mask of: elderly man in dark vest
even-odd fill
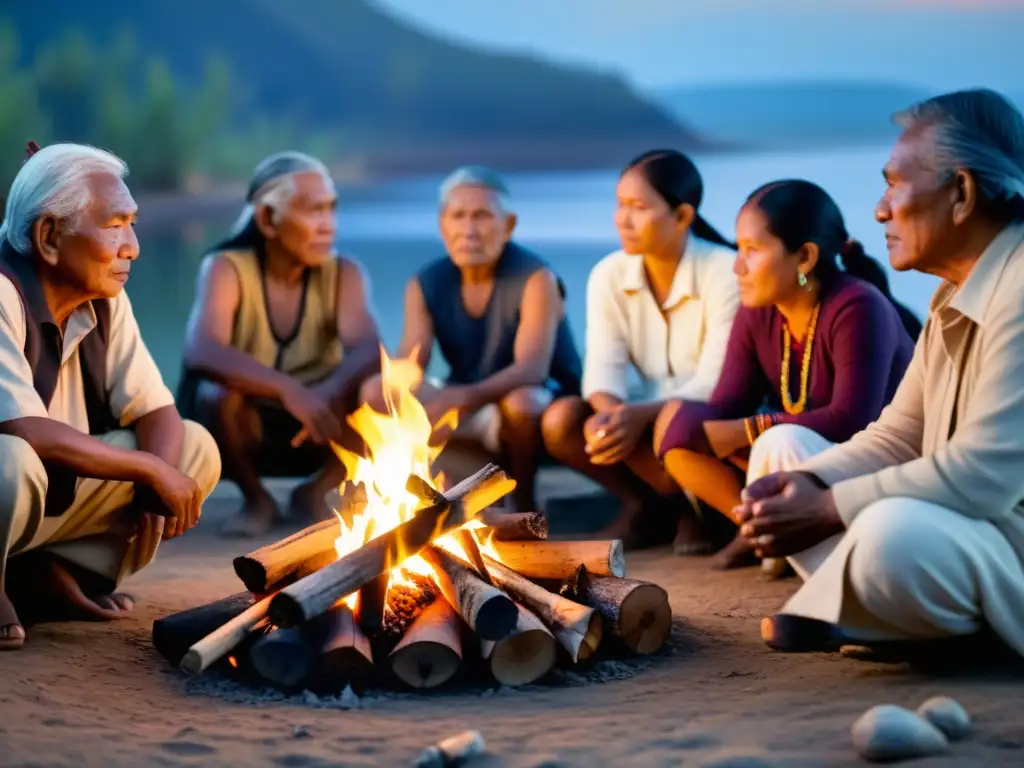
[[[119,583],[151,562],[161,541],[181,534],[198,522],[202,503],[220,478],[220,459],[211,436],[199,425],[182,421],[142,338],[124,287],[140,248],[133,229],[137,207],[123,180],[126,168],[117,157],[90,147],[60,143],[33,153],[12,184],[0,237],[0,585],[0,649],[20,648],[26,638],[21,619],[50,617],[116,619],[132,610],[132,598],[115,591]]]
[[[539,419],[555,395],[579,394],[583,367],[566,320],[563,283],[543,260],[510,240],[517,220],[509,204],[508,188],[493,170],[470,165],[456,170],[441,184],[439,224],[447,255],[426,265],[408,284],[405,297],[405,321],[399,356],[413,357],[425,371],[435,340],[450,370],[446,382],[425,380],[417,392],[435,426],[447,412],[457,411],[460,425],[452,437],[465,438],[497,456],[518,485],[513,499],[520,511],[535,510],[534,479],[544,451]],[[370,381],[364,389],[364,399],[382,410],[379,382]]]

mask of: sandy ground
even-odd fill
[[[753,569],[714,575],[700,560],[676,558],[664,549],[629,556],[629,575],[662,583],[669,591],[677,625],[668,649],[656,658],[625,669],[625,678],[583,685],[556,681],[517,690],[453,692],[442,695],[366,696],[357,710],[307,705],[300,697],[275,701],[220,684],[189,679],[167,665],[149,645],[153,619],[240,590],[229,562],[251,545],[217,540],[211,525],[233,505],[223,492],[208,505],[203,526],[164,547],[157,562],[127,585],[140,601],[134,617],[114,624],[50,624],[31,628],[27,646],[20,652],[0,655],[0,766],[136,766],[140,765],[407,766],[427,744],[469,728],[483,733],[490,753],[473,765],[532,767],[629,765],[634,766],[843,766],[860,764],[850,743],[849,726],[867,707],[884,701],[915,707],[931,694],[950,694],[966,706],[976,720],[976,735],[942,758],[918,761],[914,765],[1024,765],[1024,721],[1020,706],[1021,676],[999,670],[932,680],[901,667],[865,663],[828,655],[785,655],[769,652],[758,639],[758,619],[776,609],[797,586],[794,581],[764,583]]]

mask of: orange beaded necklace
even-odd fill
[[[790,396],[789,378],[791,347],[791,337],[787,324],[783,322],[783,354],[780,387],[783,407],[786,413],[792,415],[802,413],[807,403],[811,358],[816,326],[821,305],[819,301],[813,310],[808,329],[801,367],[800,394],[797,402],[793,403]]]

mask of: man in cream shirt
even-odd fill
[[[892,267],[935,274],[944,280],[932,300],[928,321],[899,390],[876,422],[847,442],[833,447],[795,426],[777,426],[764,433],[753,449],[746,500],[738,511],[747,521],[742,529],[767,555],[787,555],[806,582],[778,615],[764,620],[761,633],[770,646],[785,650],[818,650],[845,642],[917,641],[971,635],[989,627],[1020,653],[1024,650],[1024,292],[1024,118],[1006,99],[988,90],[948,93],[916,105],[897,117],[904,130],[884,170],[887,189],[875,212],[885,229]]]
[[[26,637],[20,620],[30,617],[117,619],[133,609],[132,598],[114,591],[120,582],[152,561],[161,540],[179,535],[198,522],[201,504],[220,478],[220,459],[211,436],[198,424],[183,422],[144,343],[123,287],[139,251],[134,229],[136,205],[122,178],[127,169],[119,159],[99,149],[60,143],[35,152],[12,182],[0,239],[0,650],[20,648]]]

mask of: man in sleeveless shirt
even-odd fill
[[[334,253],[336,192],[328,171],[319,160],[293,151],[268,156],[255,170],[244,209],[230,237],[212,249],[200,266],[196,298],[188,324],[179,399],[182,409],[210,428],[222,453],[225,477],[238,484],[245,500],[239,514],[227,520],[221,532],[231,536],[251,536],[266,531],[279,516],[276,503],[261,481],[263,475],[310,476],[291,493],[289,517],[322,519],[329,513],[323,496],[343,479],[343,470],[329,447],[330,441],[359,449],[351,430],[343,429],[346,415],[358,404],[358,391],[367,376],[379,371],[378,329],[370,305],[368,281],[359,264]]]
[[[467,439],[495,455],[518,484],[513,498],[520,511],[535,510],[534,481],[543,452],[539,419],[555,395],[579,393],[582,365],[565,317],[564,286],[544,261],[510,240],[516,223],[505,184],[492,170],[468,166],[454,171],[440,187],[439,229],[448,255],[428,264],[408,282],[405,298],[405,321],[399,356],[412,357],[426,370],[435,340],[450,370],[446,383],[426,380],[417,393],[435,424],[450,410],[458,411],[459,425],[452,439]],[[382,410],[379,380],[368,382],[362,397]]]
[[[60,143],[34,152],[13,181],[0,234],[0,623],[0,649],[20,648],[26,638],[21,620],[53,618],[118,619],[132,610],[133,599],[116,591],[119,582],[151,562],[161,541],[181,534],[198,522],[202,503],[218,481],[221,463],[211,435],[197,423],[183,422],[143,340],[124,286],[140,248],[133,229],[137,207],[122,178],[127,170],[119,158],[90,147]]]

